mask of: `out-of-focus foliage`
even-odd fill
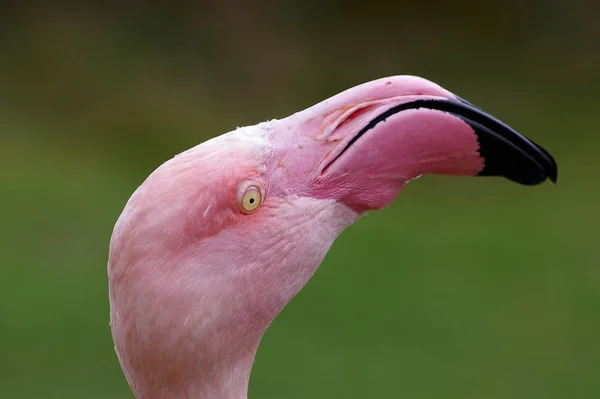
[[[600,318],[599,177],[600,169],[598,122],[600,78],[600,12],[594,1],[510,1],[347,2],[324,0],[317,2],[165,2],[159,7],[138,1],[108,2],[101,6],[2,3],[0,10],[0,204],[2,215],[0,237],[0,398],[132,398],[112,349],[109,330],[106,273],[107,250],[111,229],[127,198],[153,168],[176,153],[232,128],[288,115],[351,86],[386,75],[415,74],[428,77],[496,115],[552,151],[559,163],[559,185],[527,188],[496,179],[426,177],[409,186],[390,209],[368,215],[339,238],[316,277],[276,320],[263,339],[251,380],[251,398],[407,397],[414,398],[600,398]]]

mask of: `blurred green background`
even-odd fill
[[[0,398],[132,398],[113,351],[109,328],[106,270],[108,244],[112,228],[129,195],[155,167],[179,152],[230,129],[292,114],[353,85],[388,75],[413,74],[427,77],[497,116],[552,151],[560,165],[558,186],[523,187],[498,179],[425,177],[408,186],[391,208],[365,216],[339,238],[315,278],[274,322],[262,341],[251,378],[250,398],[547,398],[600,398],[600,285],[599,210],[600,10],[594,2],[561,0],[481,2],[472,0],[414,2],[296,1],[281,3],[256,1],[174,2],[155,5],[141,1],[106,2],[103,6],[5,2],[0,7],[0,263]]]

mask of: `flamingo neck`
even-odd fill
[[[157,382],[162,376],[155,375],[147,379],[132,381],[128,379],[137,399],[247,399],[249,380],[251,370],[255,355],[254,351],[231,361],[226,360],[216,363],[210,364],[205,363],[203,368],[192,373],[186,372],[181,373],[184,378],[174,378],[167,384]]]
[[[248,390],[249,380],[251,370],[254,359],[254,352],[252,354],[239,359],[232,365],[226,368],[222,368],[218,367],[213,370],[207,370],[195,380],[189,381],[189,385],[173,390],[168,396],[161,393],[148,399],[195,399],[199,398],[206,399],[246,399]]]

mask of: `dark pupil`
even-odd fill
[[[255,198],[250,198],[249,201],[250,204],[253,204],[255,200],[253,199]]]

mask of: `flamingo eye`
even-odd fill
[[[262,202],[262,195],[260,190],[256,186],[252,186],[247,188],[242,197],[241,202],[241,207],[244,212],[249,214],[255,212],[260,206]]]

